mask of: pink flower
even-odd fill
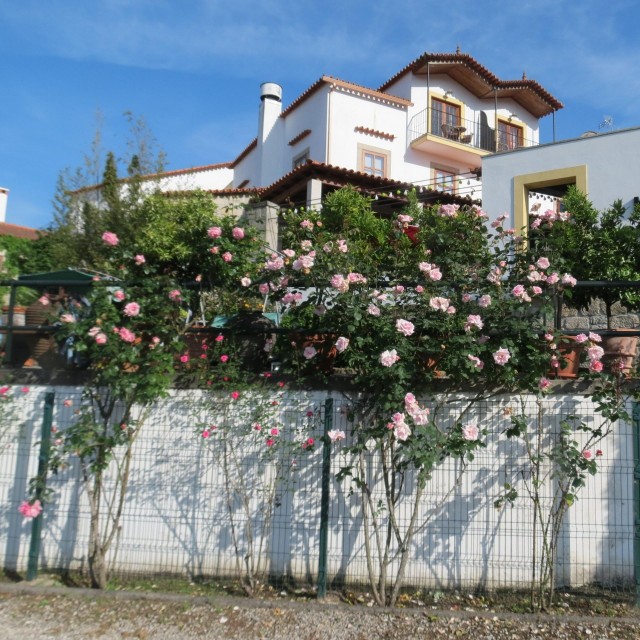
[[[587,349],[587,355],[591,361],[599,361],[604,355],[604,349],[598,345],[593,345]]]
[[[588,340],[588,336],[586,334],[582,333],[577,335],[576,335],[574,339],[575,341],[576,342],[580,344],[585,342]]]
[[[482,308],[486,308],[490,306],[492,301],[491,296],[487,294],[481,296],[478,301],[478,305]]]
[[[395,424],[394,429],[394,435],[397,439],[402,441],[406,441],[411,434],[412,433],[410,427],[404,422],[400,422]]]
[[[435,310],[446,312],[450,305],[449,299],[442,297],[432,297],[429,302],[430,307]]]
[[[313,229],[314,227],[313,223],[310,220],[306,219],[302,221],[301,220],[300,226],[301,228],[306,229]]]
[[[213,238],[213,239],[218,238],[222,236],[222,229],[219,227],[215,226],[208,229],[207,232],[208,237]]]
[[[251,279],[247,277],[242,277],[244,278],[241,278],[240,282],[243,287],[249,287],[251,284]]]
[[[150,348],[153,349],[161,342],[160,338],[156,336],[154,336],[151,340]]]
[[[496,363],[501,366],[505,365],[511,357],[510,351],[506,348],[500,348],[493,354],[493,358]]]
[[[189,362],[190,358],[188,354],[187,355],[186,353],[179,357],[180,361],[180,362],[185,363]]]
[[[336,350],[340,353],[344,352],[347,348],[349,344],[349,339],[345,337],[342,336],[337,339],[335,344],[336,348]]]
[[[307,360],[311,359],[317,354],[317,350],[312,346],[310,345],[304,348],[303,355]]]
[[[407,320],[403,319],[398,319],[396,322],[396,329],[405,336],[411,336],[414,332],[415,329],[414,324]]]
[[[244,238],[245,237],[245,233],[243,229],[239,227],[234,227],[232,230],[232,235],[234,239],[239,240]]]
[[[424,287],[421,285],[417,285],[415,288],[416,293],[420,294],[424,292]]]
[[[179,302],[182,300],[180,291],[176,289],[169,292],[168,296],[170,300],[177,302]]]
[[[479,315],[468,315],[467,320],[464,326],[465,331],[468,332],[472,330],[470,329],[476,328],[480,330],[484,327],[483,322]]]
[[[484,362],[477,357],[473,355],[469,354],[467,357],[474,365],[476,369],[482,370],[484,366]]]
[[[26,394],[27,393],[30,391],[29,387],[25,387],[27,386],[21,388],[21,392]]]
[[[74,323],[75,319],[73,315],[69,313],[65,313],[60,316],[60,318],[61,322],[68,323]]]
[[[73,403],[71,399],[65,399],[63,402],[63,406],[68,407],[72,406]]]
[[[381,353],[379,360],[382,365],[386,367],[389,367],[396,363],[400,358],[397,354],[397,352],[394,348],[393,350],[386,350]]]
[[[261,283],[258,288],[260,293],[263,295],[265,295],[269,293],[269,285],[265,283]]]
[[[599,343],[602,341],[602,337],[598,334],[591,331],[588,335],[588,339],[593,342]]]
[[[49,299],[45,294],[38,299],[38,301],[41,305],[46,306],[50,304],[50,300]]]
[[[18,510],[22,515],[23,517],[28,519],[38,517],[42,511],[42,506],[40,500],[36,500],[32,503],[27,501],[23,501],[18,508]]]
[[[522,298],[526,292],[525,288],[523,285],[519,284],[512,289],[512,293],[515,297]]]
[[[589,368],[590,371],[596,373],[602,372],[603,368],[603,364],[601,361],[597,360],[592,360],[594,361],[590,361]]]
[[[134,317],[140,314],[140,305],[136,302],[131,302],[124,306],[123,314],[129,317]]]
[[[562,284],[569,285],[567,286],[575,287],[577,283],[577,281],[574,277],[567,273],[563,274],[563,275],[561,280]]]
[[[267,447],[271,447],[275,444],[275,440],[271,438],[268,438],[265,443]]]
[[[231,262],[233,259],[233,254],[227,251],[222,256],[223,261],[224,261],[227,263]]]
[[[135,263],[136,265],[140,265],[145,264],[146,260],[144,255],[140,254],[137,254],[134,258]]]
[[[0,388],[0,396],[4,396],[10,391],[10,387],[8,386],[2,386],[4,387]]]
[[[468,423],[462,427],[462,435],[465,440],[472,441],[476,441],[479,436],[479,430],[477,425],[473,423]]]
[[[342,293],[346,293],[349,288],[349,284],[348,280],[344,278],[343,274],[335,274],[331,279],[331,286],[336,289]]]
[[[201,437],[204,439],[206,439],[210,437],[211,433],[208,429],[204,429],[201,433]]]
[[[367,311],[368,313],[373,316],[380,316],[381,311],[380,310],[375,304],[372,303],[368,305]]]
[[[230,396],[233,400],[237,400],[240,396],[240,393],[237,391],[233,391],[230,395]]]
[[[550,261],[545,257],[540,257],[536,262],[536,266],[540,269],[547,269],[550,265]]]
[[[222,342],[224,340],[224,336],[220,334],[215,338],[216,343],[217,342]]]
[[[269,430],[269,434],[272,436],[278,436],[280,432],[278,428],[274,427]]]
[[[124,291],[120,290],[116,290],[113,294],[114,299],[118,301],[122,301],[125,299],[126,295]]]
[[[593,457],[593,453],[589,450],[584,450],[582,453],[583,458],[587,460],[589,460]]]
[[[123,327],[118,330],[119,337],[125,342],[132,343],[135,341],[136,337],[134,333],[128,329]]]
[[[343,440],[345,440],[346,436],[344,431],[342,430],[331,430],[327,432],[327,435],[332,443],[337,442]]]
[[[95,339],[96,344],[101,345],[102,345],[106,344],[107,340],[107,336],[104,332],[100,332],[96,334],[94,339]]]
[[[116,246],[119,244],[119,240],[118,236],[114,233],[107,231],[102,234],[102,239],[107,245],[112,246]]]
[[[545,391],[549,389],[551,385],[551,381],[547,378],[545,377],[541,377],[538,382],[538,387],[541,391]]]
[[[597,449],[596,452],[596,457],[600,457],[603,456],[603,451],[601,449]]]

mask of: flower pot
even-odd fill
[[[560,338],[559,347],[559,351],[561,359],[561,365],[557,368],[552,368],[548,373],[549,378],[556,378],[573,379],[578,377],[579,373],[580,362],[583,345],[575,341],[574,336],[564,336]]]
[[[624,375],[629,376],[633,368],[634,360],[637,354],[638,336],[632,335],[624,335],[628,333],[623,330],[619,330],[618,335],[604,336],[603,335],[601,345],[604,351],[604,355],[602,359],[605,370],[617,372],[621,371]]]
[[[13,320],[12,322],[13,326],[25,326],[26,322],[26,316],[27,308],[22,306],[13,306]],[[10,306],[2,306],[2,324],[6,326],[8,325],[8,321]]]
[[[302,354],[307,347],[312,347],[316,350],[316,354],[308,360],[317,370],[325,374],[329,374],[333,372],[337,351],[335,344],[337,337],[335,334],[315,334],[306,336],[293,336],[292,340],[295,344],[297,348]]]

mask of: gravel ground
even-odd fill
[[[3,640],[100,639],[174,640],[191,638],[253,640],[365,640],[378,639],[399,640],[441,638],[472,638],[476,640],[561,640],[640,639],[640,618],[563,615],[533,615],[473,610],[469,607],[457,611],[426,608],[385,610],[372,607],[347,605],[335,598],[333,603],[297,602],[284,599],[266,600],[226,597],[207,598],[161,594],[145,594],[129,592],[98,592],[81,589],[31,587],[18,584],[0,584],[0,636]]]

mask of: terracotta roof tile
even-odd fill
[[[35,240],[39,237],[40,233],[38,230],[29,227],[2,222],[0,222],[0,235],[5,236],[13,236],[13,237],[31,240]]]

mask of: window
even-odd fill
[[[440,191],[451,194],[455,194],[455,174],[452,172],[444,169],[434,168],[433,171],[433,179],[435,188]]]
[[[365,151],[363,154],[363,172],[372,175],[381,177],[385,177],[385,158],[383,155],[379,155],[372,152]]]
[[[292,169],[296,169],[297,167],[301,166],[306,163],[310,156],[310,152],[308,148],[305,151],[298,155],[293,158],[292,165]]]
[[[379,177],[387,177],[389,171],[390,157],[389,151],[372,147],[367,147],[358,144],[358,168],[360,172]]]
[[[498,151],[502,151],[516,149],[523,146],[523,127],[504,121],[498,121]]]
[[[459,127],[461,123],[461,112],[460,105],[450,103],[436,98],[431,98],[431,132],[436,135],[443,135],[448,138],[452,127]]]

